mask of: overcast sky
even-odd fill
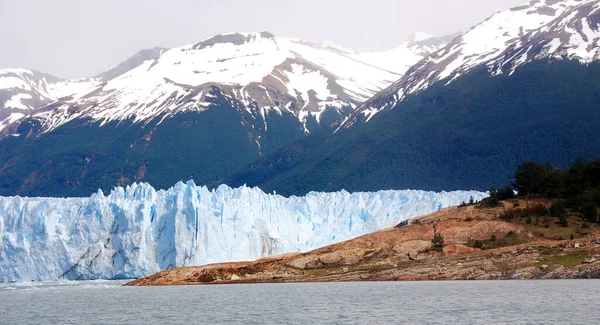
[[[466,30],[495,12],[529,2],[525,0],[162,0],[50,0],[0,0],[0,68],[24,67],[67,78],[92,76],[125,59],[139,50],[156,46],[175,47],[199,41],[215,34],[231,32],[268,31],[276,35],[302,39],[315,42],[328,41],[359,51],[373,51],[391,48],[400,43],[417,30],[440,36]]]

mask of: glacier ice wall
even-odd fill
[[[241,187],[233,189],[223,185],[211,191],[190,181],[186,184],[180,182],[168,190],[157,191],[148,184],[135,184],[126,188],[117,187],[107,197],[100,191],[88,198],[38,198],[0,197],[0,282],[70,279],[104,279],[135,278],[169,268],[218,262],[248,260],[290,252],[307,251],[395,225],[403,220],[432,212],[441,208],[456,205],[472,196],[477,200],[484,198],[486,193],[471,191],[444,192],[440,193],[417,191],[383,191],[372,193],[349,193],[345,191],[330,193],[310,193],[303,197],[286,198],[275,194],[267,194],[256,188]]]

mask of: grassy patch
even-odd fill
[[[303,270],[301,274],[308,276],[313,276],[318,277],[330,275],[349,273],[356,272],[379,272],[395,268],[395,266],[389,263],[383,264],[368,264],[354,265],[344,266],[325,268],[320,268]]]
[[[406,269],[419,265],[423,264],[423,261],[421,260],[402,260],[404,261],[399,261],[395,264],[397,265],[396,268],[400,270]]]
[[[522,226],[527,232],[531,232],[534,236],[552,240],[564,240],[569,239],[572,233],[576,238],[576,229],[569,227],[561,227],[560,225],[552,223],[549,227],[542,227],[531,224],[518,222],[518,225]]]
[[[588,254],[587,252],[575,252],[562,255],[544,255],[540,257],[539,262],[534,265],[538,267],[545,264],[551,267],[556,266],[573,267],[582,264],[583,261]]]
[[[499,271],[503,274],[507,274],[510,270],[509,264],[506,262],[495,262],[494,265],[498,271]]]

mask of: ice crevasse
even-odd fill
[[[287,197],[265,193],[258,188],[221,186],[214,190],[195,185],[192,180],[185,184],[180,182],[168,190],[156,190],[147,183],[134,184],[125,188],[117,187],[107,196],[100,191],[88,198],[40,198],[0,197],[0,282],[39,281],[62,279],[108,279],[135,278],[170,268],[219,262],[249,260],[286,253],[307,251],[395,225],[401,221],[455,205],[472,198],[479,200],[485,197],[485,193],[473,191],[431,192],[409,190],[349,193],[345,191],[326,193],[311,192],[302,197]]]

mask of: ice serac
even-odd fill
[[[438,193],[418,191],[383,191],[372,193],[349,193],[344,191],[331,193],[310,193],[303,197],[284,197],[248,187],[232,188],[223,185],[214,190],[198,186],[191,181],[186,184],[180,182],[168,190],[157,190],[145,183],[114,189],[107,197],[100,191],[88,198],[40,198],[0,197],[0,282],[66,279],[100,279],[133,278],[170,268],[216,262],[249,260],[291,252],[307,251],[392,226],[404,220],[458,204],[472,197],[477,200],[484,198],[486,193],[463,191]]]

